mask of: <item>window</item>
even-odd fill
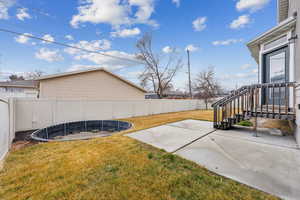
[[[280,49],[264,55],[264,64],[263,77],[264,83],[276,83],[280,82],[281,83],[288,82],[289,80],[289,54],[288,47],[285,47]],[[272,90],[265,89],[263,92],[264,92],[264,98],[263,100],[265,104],[268,102],[272,102],[276,105],[284,105],[286,104],[286,100],[285,95],[287,91],[283,88],[280,92],[279,88],[276,88]]]
[[[287,53],[283,52],[272,56],[270,56],[270,82],[285,82],[286,78],[285,71],[286,73],[286,54]]]

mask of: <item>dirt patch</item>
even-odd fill
[[[39,142],[32,140],[30,136],[32,132],[35,132],[33,131],[25,131],[23,132],[17,132],[15,136],[15,139],[14,139],[12,144],[11,151],[15,151],[26,147],[34,145],[39,143]]]
[[[71,140],[86,139],[100,137],[105,137],[113,135],[115,132],[103,131],[98,131],[94,132],[81,132],[70,134],[63,136],[57,136],[53,138],[56,140]]]

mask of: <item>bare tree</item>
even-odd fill
[[[154,53],[152,47],[152,34],[147,33],[137,42],[136,46],[138,51],[137,58],[145,63],[145,67],[143,73],[139,77],[142,86],[146,88],[150,86],[157,95],[161,98],[163,97],[166,91],[172,88],[172,81],[178,71],[182,66],[182,60],[177,57],[175,50],[166,55],[169,58],[165,59],[165,55],[160,54],[158,53]]]
[[[8,77],[10,81],[17,81],[24,80],[26,79],[22,76],[19,76],[15,74],[13,74]]]
[[[201,99],[203,99],[206,105],[206,109],[208,109],[208,104],[212,102],[213,99],[217,97],[217,96],[221,91],[221,87],[217,81],[215,77],[215,72],[213,67],[209,67],[209,68],[200,72],[195,79],[194,82],[195,97]]]
[[[28,72],[26,75],[27,78],[30,79],[35,79],[41,77],[44,73],[44,72],[40,70],[36,70],[32,72]]]

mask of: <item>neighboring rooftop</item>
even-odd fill
[[[4,81],[0,82],[0,87],[10,87],[27,88],[37,88],[38,86],[38,82],[33,80],[20,80],[16,81]]]
[[[141,87],[119,76],[103,68],[95,68],[91,69],[85,70],[80,70],[76,71],[66,72],[49,75],[42,76],[34,80],[40,81],[44,80],[57,78],[74,75],[85,73],[93,72],[97,71],[101,71],[105,72],[110,75],[130,85],[131,86],[136,88],[140,90],[145,93],[148,92]]]

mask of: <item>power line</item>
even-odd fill
[[[19,9],[21,9],[26,8],[30,14],[31,15],[31,13],[42,15],[56,20],[51,21],[54,22],[58,25],[56,16],[53,16],[49,14],[41,9],[30,7],[29,9],[29,5],[25,5],[20,3],[20,1],[15,1],[13,5],[15,7]],[[10,27],[16,26],[18,27],[18,31],[21,32],[26,33],[26,31],[25,31],[27,27],[23,26],[23,24],[21,23],[16,23],[16,21],[10,21],[10,26],[11,24],[14,26],[7,27],[5,28],[11,29],[15,29]],[[49,34],[45,32],[41,32],[39,29],[37,33],[36,31],[34,32],[40,35],[44,35]],[[61,35],[60,33],[59,37],[56,33],[55,38],[65,38],[65,35]],[[2,2],[4,4],[6,3],[5,0],[0,0],[0,6]],[[31,17],[32,19],[32,16],[30,16]]]
[[[139,64],[145,64],[145,63],[140,61],[126,58],[112,55],[110,55],[106,53],[95,51],[90,50],[74,46],[66,44],[61,42],[57,42],[43,39],[43,38],[38,37],[25,34],[16,31],[12,31],[7,29],[1,29],[0,27],[0,31],[22,36],[26,37],[43,41],[48,43],[52,43],[58,45],[60,45],[66,47],[81,50],[90,53],[94,53],[99,54],[103,56],[107,56],[112,58],[124,60],[131,62],[133,62]],[[42,11],[40,9],[30,8],[30,10],[32,10],[40,14],[50,16],[49,14]],[[15,2],[15,5],[20,8],[25,8],[27,7],[23,5],[18,2]],[[6,3],[5,1],[1,0],[0,1],[0,3]],[[97,48],[95,49],[102,50],[106,50],[102,48]]]
[[[79,50],[84,51],[88,53],[93,53],[98,54],[104,56],[110,57],[115,59],[124,60],[135,63],[140,64],[144,64],[146,63],[135,60],[121,57],[112,55],[106,53],[90,50],[74,46],[59,42],[48,40],[38,37],[21,33],[19,32],[13,31],[6,29],[0,28],[0,31],[16,35],[27,37],[29,38],[38,40],[62,46]]]
[[[30,11],[35,11],[40,14],[45,15],[50,17],[50,15],[49,14],[34,8],[30,8]],[[18,2],[14,2],[15,7],[20,8],[26,8],[28,7],[23,5]],[[21,27],[20,24],[13,23],[15,24],[13,25],[16,25],[22,28],[23,29],[18,31],[23,31],[21,32],[26,33],[26,31],[24,31],[24,27]],[[40,32],[39,30],[39,34],[41,35],[45,35],[49,33],[44,32]],[[102,48],[94,48],[94,49],[98,50],[102,51],[100,50],[106,50]],[[3,0],[0,0],[0,4],[3,3],[7,3]],[[58,38],[56,34],[54,38]],[[24,36],[27,36],[25,33]],[[58,36],[61,37],[62,37],[62,35]],[[14,32],[16,32],[15,30]],[[30,34],[29,32],[28,34]],[[52,34],[51,35],[52,37]]]

